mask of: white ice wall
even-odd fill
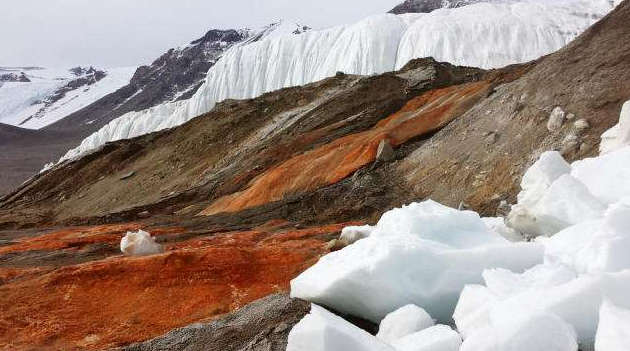
[[[77,157],[109,141],[124,139],[179,125],[194,117],[207,112],[218,102],[228,98],[241,99],[254,97],[280,88],[306,84],[334,75],[337,71],[366,75],[399,69],[412,58],[431,57],[455,64],[491,68],[532,60],[562,47],[612,9],[612,4],[606,1],[573,0],[570,5],[527,2],[504,4],[481,3],[456,9],[441,9],[428,14],[409,14],[401,15],[383,14],[371,16],[355,24],[299,34],[272,35],[258,42],[233,47],[208,72],[206,82],[191,99],[183,102],[163,104],[147,110],[125,114],[84,140],[79,147],[68,152],[61,160]]]

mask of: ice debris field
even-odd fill
[[[291,296],[313,302],[311,312],[291,330],[287,351],[388,351],[593,351],[630,351],[630,151],[628,122],[630,107],[629,101],[623,108],[619,124],[604,134],[600,155],[568,164],[558,152],[544,152],[523,176],[518,201],[505,221],[501,218],[486,219],[471,211],[460,211],[429,201],[414,203],[386,212],[375,226],[351,227],[344,229],[341,239],[350,245],[325,256],[291,282]],[[320,306],[348,315],[364,318],[380,324],[378,335],[374,336]]]

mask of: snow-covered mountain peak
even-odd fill
[[[5,82],[0,88],[0,122],[30,129],[38,129],[53,123],[82,108],[124,85],[131,77],[135,68],[123,68],[104,70],[88,67],[77,66],[69,69],[48,69],[38,68],[20,70],[19,79]],[[11,71],[11,69],[0,70],[0,77],[5,75],[4,71]],[[14,75],[19,73],[8,73]]]

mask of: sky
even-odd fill
[[[169,48],[185,44],[203,35],[207,30],[215,28],[258,28],[266,24],[280,20],[302,23],[314,28],[322,28],[356,21],[371,14],[385,12],[403,0],[185,0],[2,0],[0,28],[0,66],[21,66],[68,67],[91,64],[101,68],[126,67],[148,64]]]

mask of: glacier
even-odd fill
[[[0,85],[0,122],[28,129],[40,129],[52,124],[77,111],[89,105],[129,83],[137,67],[123,67],[104,70],[106,76],[94,83],[87,85],[81,85],[71,90],[67,91],[63,97],[49,104],[46,103],[58,90],[73,80],[81,77],[72,74],[70,70],[52,68],[29,70],[25,72],[31,82],[8,82]]]
[[[246,99],[285,87],[302,85],[333,76],[339,71],[350,74],[371,75],[399,69],[414,58],[429,57],[459,65],[493,68],[529,61],[558,50],[614,8],[616,3],[608,0],[575,0],[547,3],[532,1],[494,3],[480,3],[453,9],[441,9],[428,13],[395,15],[391,14],[374,15],[353,24],[295,34],[279,30],[267,30],[262,40],[234,46],[208,71],[205,82],[192,98],[184,101],[166,103],[146,110],[125,114],[86,138],[80,145],[63,156],[59,162],[76,158],[110,141],[130,138],[179,125],[212,109],[216,103],[228,99]]]

